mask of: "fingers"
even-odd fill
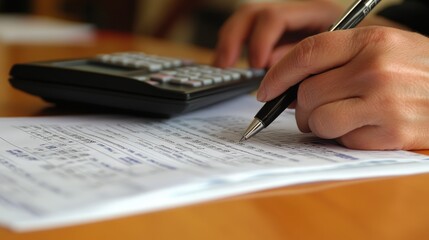
[[[429,87],[427,69],[428,43],[427,38],[405,31],[380,27],[368,27],[325,33],[310,37],[299,43],[274,66],[270,70],[261,85],[258,95],[259,100],[268,100],[283,92],[292,85],[301,82],[298,92],[296,104],[296,118],[299,128],[305,132],[311,132],[322,138],[335,139],[346,147],[358,149],[423,149],[428,147],[428,91]]]
[[[247,40],[249,43],[249,60],[252,67],[266,67],[268,63],[270,55],[272,51],[283,35],[292,32],[316,32],[325,31],[329,24],[331,24],[336,17],[339,9],[337,5],[327,1],[316,1],[314,2],[269,3],[259,4],[249,4],[243,7],[226,22],[220,31],[214,64],[221,67],[225,67],[233,65],[239,57],[242,48]]]
[[[362,98],[351,98],[333,102],[318,107],[311,112],[307,119],[299,119],[299,127],[304,129],[307,128],[316,135],[322,138],[331,139],[337,138],[345,135],[355,130],[365,126],[376,126],[381,124],[382,119],[376,106],[370,105]]]
[[[350,66],[346,66],[340,67],[308,78],[300,84],[297,96],[296,117],[300,130],[304,132],[309,132],[308,120],[311,113],[317,108],[323,105],[338,101],[354,98],[363,97],[367,92],[368,88],[371,88],[372,84],[367,84],[368,80],[365,74],[362,74],[359,69],[362,67],[356,65]]]
[[[351,98],[345,100],[333,102],[322,106],[314,110],[311,114],[307,122],[301,122],[300,124],[308,124],[307,128],[317,136],[326,139],[334,139],[346,147],[354,149],[378,150],[407,149],[411,149],[414,145],[405,145],[411,142],[414,134],[406,128],[395,127],[394,123],[391,126],[387,125],[382,116],[378,115],[381,111],[372,105],[370,105],[360,98]]]
[[[379,126],[363,126],[352,131],[336,139],[339,143],[349,148],[354,149],[377,150],[388,150],[408,149],[410,148],[403,144],[410,141],[406,140],[408,134],[400,134],[396,131],[390,131],[387,128]]]
[[[349,30],[330,32],[319,34],[305,39],[296,45],[283,59],[270,69],[261,84],[257,97],[259,101],[269,101],[282,93],[291,86],[307,78],[311,75],[319,74],[345,64],[355,57],[366,45],[361,43],[358,29]]]
[[[368,93],[373,92],[377,82],[385,82],[384,79],[377,79],[362,70],[367,68],[366,62],[358,64],[344,65],[339,68],[332,69],[317,75],[311,76],[301,83],[298,94],[296,109],[296,118],[299,129],[304,132],[312,132],[319,137],[331,139],[339,138],[348,134],[358,129],[368,126],[380,126],[385,120],[381,114],[383,112],[379,104],[374,104],[374,100],[378,97],[367,97]]]
[[[250,66],[257,68],[262,68],[267,65],[268,59],[274,46],[282,35],[285,29],[285,21],[282,16],[273,10],[266,10],[259,13],[255,22],[255,26],[251,34],[249,45],[249,62]]]
[[[292,34],[297,35],[300,31],[305,29],[309,33],[311,28],[313,33],[323,31],[323,26],[318,25],[320,22],[314,20],[321,18],[320,9],[316,10],[316,6],[300,3],[291,3],[287,5],[279,5],[276,7],[268,7],[257,12],[255,17],[254,26],[250,34],[249,49],[249,60],[251,66],[259,68],[267,66],[270,55],[277,44],[284,34]]]
[[[231,17],[223,26],[220,31],[219,37],[216,49],[216,54],[214,62],[215,66],[223,67],[227,67],[232,66],[236,62],[239,57],[242,47],[245,41],[251,30],[254,21],[255,13],[256,9],[250,9],[246,11],[239,12]]]

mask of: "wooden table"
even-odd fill
[[[429,173],[411,176],[310,184],[288,187],[212,202],[83,225],[50,230],[25,233],[15,233],[0,227],[0,240],[19,239],[45,240],[90,239],[219,239],[335,239],[387,239],[391,240],[402,239],[429,239]],[[88,56],[104,52],[137,50],[171,56],[192,58],[209,64],[213,53],[204,49],[168,43],[146,38],[137,38],[106,33],[100,35],[94,42],[85,44],[74,44],[53,46],[22,44],[0,44],[0,116],[33,116],[67,114],[71,112],[55,108],[37,98],[12,89],[7,81],[7,72],[13,63],[29,61]],[[428,154],[429,150],[420,152]]]

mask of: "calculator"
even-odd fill
[[[14,64],[10,72],[10,82],[12,86],[31,94],[39,96],[47,101],[59,104],[72,104],[81,106],[104,107],[112,108],[158,116],[171,116],[199,109],[239,95],[247,93],[257,88],[265,73],[264,69],[230,68],[222,69],[207,65],[198,64],[191,60],[146,54],[142,52],[117,52],[80,59],[70,59],[54,61]]]

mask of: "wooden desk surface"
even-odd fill
[[[429,239],[429,174],[379,179],[368,179],[352,181],[320,183],[289,187],[223,200],[145,214],[64,228],[26,233],[15,233],[0,227],[0,240],[17,239],[47,240],[88,239],[259,239],[332,239],[385,239],[394,240],[398,239],[416,240]],[[0,44],[0,116],[32,116],[66,114],[61,109],[57,109],[37,98],[12,89],[7,80],[7,73],[12,63],[39,60],[91,56],[97,53],[119,51],[137,50],[164,55],[182,57],[186,56],[201,62],[210,63],[212,52],[202,49],[162,42],[151,39],[104,34],[93,43],[81,45],[53,46],[33,45],[12,45]],[[420,152],[428,154],[429,150]]]

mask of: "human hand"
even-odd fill
[[[258,101],[268,101],[279,95],[291,86],[301,81],[296,102],[296,119],[299,129],[304,132],[312,132],[321,138],[335,139],[346,147],[357,149],[429,149],[429,39],[416,33],[385,27],[363,27],[354,29],[322,33],[305,39],[298,44],[279,62],[269,70],[258,91]]]
[[[279,59],[299,41],[308,36],[327,30],[330,25],[335,21],[341,12],[342,8],[335,3],[327,0],[314,0],[312,1],[306,1],[282,3],[270,3],[248,4],[244,5],[231,17],[228,20],[220,30],[214,65],[221,67],[229,67],[235,64],[240,55],[242,47],[247,43],[249,55],[249,63],[251,67],[260,68],[270,66]]]

